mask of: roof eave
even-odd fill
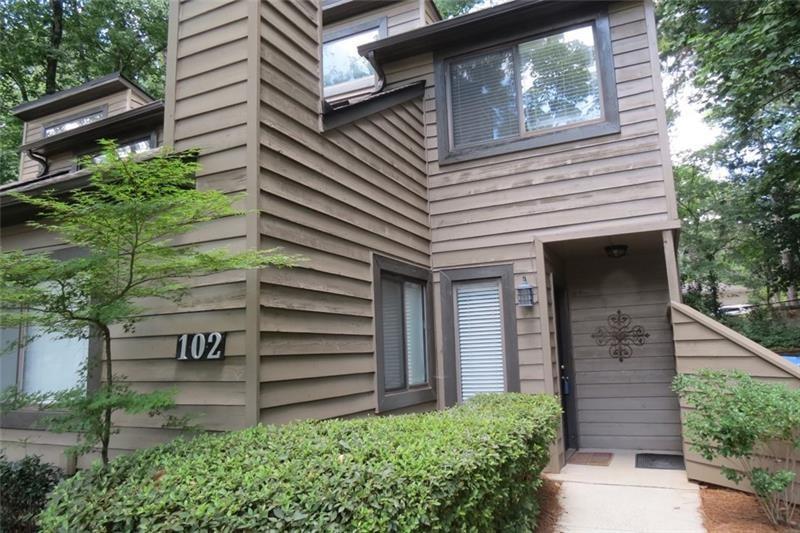
[[[82,85],[47,95],[32,101],[21,103],[10,110],[11,114],[24,121],[28,121],[32,119],[61,111],[69,108],[115,92],[129,89],[138,92],[150,100],[155,99],[143,89],[120,73],[116,72],[93,80]]]
[[[164,111],[164,104],[160,101],[156,101],[84,126],[49,137],[44,138],[20,146],[19,151],[26,152],[32,150],[43,155],[47,155],[70,149],[74,146],[91,142],[103,137],[104,132],[114,136],[122,131],[130,131],[140,127],[158,124],[162,119]]]
[[[445,20],[359,46],[358,53],[366,58],[371,58],[376,64],[381,64],[456,44],[460,41],[474,40],[477,31],[483,34],[499,31],[506,27],[510,28],[519,24],[520,18],[535,14],[537,16],[571,8],[577,4],[587,3],[583,1],[530,0],[516,0],[472,13]]]

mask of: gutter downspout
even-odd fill
[[[28,150],[27,155],[41,166],[41,170],[37,177],[41,177],[46,175],[49,170],[49,163],[46,157],[41,154],[37,153],[32,150]]]
[[[377,82],[373,91],[372,92],[373,94],[381,92],[384,88],[386,84],[386,76],[381,64],[377,60],[374,50],[369,52],[365,57],[373,68],[378,78]]]

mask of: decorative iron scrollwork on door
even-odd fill
[[[599,326],[591,336],[599,346],[608,346],[609,355],[614,358],[618,358],[620,362],[632,356],[634,346],[641,346],[645,344],[646,340],[650,335],[642,326],[632,325],[632,319],[629,314],[625,314],[619,309],[615,314],[609,315],[607,320],[608,326]]]

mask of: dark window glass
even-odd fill
[[[381,281],[381,315],[380,319],[383,341],[382,346],[384,389],[388,392],[428,383],[427,366],[427,349],[425,323],[425,284],[416,281],[400,278],[394,275],[383,275]]]

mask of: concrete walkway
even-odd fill
[[[605,532],[660,532],[667,533],[704,532],[700,510],[699,486],[687,480],[685,470],[635,469],[635,451],[623,450],[580,450],[585,451],[611,451],[614,456],[609,466],[590,466],[569,464],[558,474],[549,474],[549,478],[561,482],[560,498],[563,509],[557,528],[557,532],[572,533]]]

